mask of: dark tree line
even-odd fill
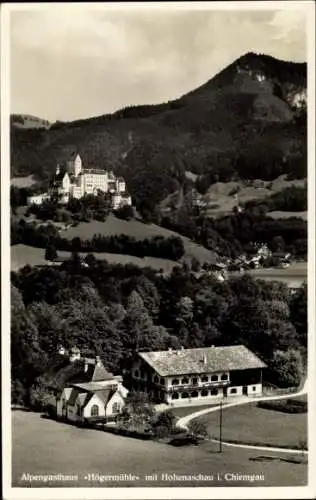
[[[34,224],[29,224],[22,220],[18,223],[11,223],[11,244],[23,244],[39,248],[44,248],[53,247],[57,250],[76,252],[105,252],[132,255],[140,257],[150,256],[179,261],[184,254],[184,246],[183,241],[180,237],[174,236],[166,238],[158,236],[141,240],[123,234],[111,236],[104,236],[100,234],[94,235],[92,239],[86,240],[76,237],[71,240],[61,237],[56,227],[52,224],[38,227]]]
[[[263,200],[253,200],[246,203],[245,206],[248,209],[260,208],[267,212],[275,211],[279,211],[298,212],[307,210],[307,186],[302,187],[298,186],[292,186],[282,190]]]

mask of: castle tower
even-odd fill
[[[67,162],[67,169],[69,174],[73,174],[76,178],[82,171],[82,161],[80,155],[76,153],[75,152]]]

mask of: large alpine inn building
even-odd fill
[[[132,385],[135,390],[147,392],[154,401],[170,404],[183,404],[199,400],[210,401],[215,398],[222,398],[240,396],[257,396],[262,394],[262,371],[267,365],[243,345],[230,346],[146,352],[139,352],[135,360],[131,371]]]

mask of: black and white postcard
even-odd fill
[[[315,414],[315,5],[314,1],[266,2],[212,2],[59,3],[1,4],[2,373],[3,499],[69,499],[314,498],[316,493],[314,428]]]

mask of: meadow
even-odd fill
[[[307,414],[290,414],[268,409],[256,407],[256,403],[250,403],[234,407],[223,408],[223,425],[222,437],[223,441],[266,446],[297,448],[300,446],[300,442],[307,441]],[[213,412],[200,418],[207,424],[208,431],[211,438],[219,438],[219,412]]]
[[[158,271],[161,270],[166,273],[170,273],[175,266],[179,265],[179,263],[166,259],[147,257],[141,258],[129,255],[100,252],[94,254],[97,259],[101,260],[105,260],[110,264],[120,264],[124,265],[131,264],[141,267],[150,267]],[[28,246],[28,245],[19,244],[17,245],[11,246],[11,270],[16,271],[26,265],[35,266],[39,265],[41,266],[49,264],[54,265],[59,265],[61,262],[49,263],[45,260],[45,249],[37,248]],[[58,251],[58,255],[62,261],[62,259],[67,259],[71,256],[71,252],[62,251]],[[84,253],[79,254],[84,258],[87,255]]]
[[[24,177],[13,177],[11,180],[11,185],[15,186],[19,188],[26,188],[31,186],[36,182],[32,174]]]
[[[185,256],[190,259],[194,257],[202,263],[206,261],[210,261],[214,262],[215,258],[215,253],[202,246],[195,243],[189,239],[175,232],[153,224],[146,224],[136,220],[132,220],[128,221],[120,219],[111,214],[107,218],[105,222],[101,222],[94,220],[87,223],[82,223],[75,227],[71,227],[66,230],[61,232],[62,237],[71,240],[75,237],[89,240],[96,234],[100,234],[103,236],[112,236],[122,234],[133,237],[137,240],[142,240],[146,238],[151,238],[157,236],[162,236],[166,238],[173,236],[179,237],[183,240],[185,251]]]
[[[145,487],[172,486],[304,486],[307,480],[307,466],[303,463],[289,463],[284,461],[285,457],[271,452],[263,460],[262,452],[226,447],[219,455],[217,443],[206,443],[198,447],[175,447],[160,443],[119,436],[97,430],[80,428],[46,419],[35,413],[18,411],[13,411],[12,416],[12,486],[17,487],[78,487],[141,486]],[[22,481],[23,472],[34,474],[67,474],[78,475],[78,480],[74,482],[42,482],[36,481],[32,483]],[[86,480],[88,473],[104,475],[133,474],[138,478],[133,481],[110,480],[103,482]],[[264,476],[264,481],[257,482],[241,481],[230,481],[225,478],[225,473],[259,474]],[[166,482],[162,477],[163,473],[183,475],[201,474],[214,477],[208,481],[180,478]],[[146,475],[158,474],[149,480]]]

